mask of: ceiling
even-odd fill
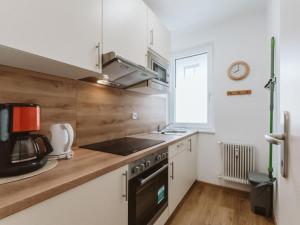
[[[159,16],[162,21],[172,32],[181,31],[188,29],[195,28],[200,28],[212,26],[222,22],[222,21],[242,15],[257,11],[261,11],[266,9],[268,0],[144,0],[155,13]]]

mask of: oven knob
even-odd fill
[[[149,161],[146,162],[146,168],[149,167],[150,167],[151,163],[150,159]]]
[[[135,173],[139,173],[140,172],[140,168],[141,167],[137,166],[135,167],[134,167],[133,171],[134,175]]]
[[[141,171],[143,171],[146,167],[145,163],[141,163],[143,164],[139,164],[141,165],[139,166]]]
[[[160,155],[157,155],[156,160],[159,161],[162,159],[161,153]]]
[[[167,158],[167,153],[163,153],[162,156],[163,159]]]

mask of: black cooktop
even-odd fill
[[[126,137],[124,138],[116,139],[108,141],[91,144],[90,145],[80,146],[82,148],[98,151],[115,154],[125,156],[142,150],[164,142],[164,141],[160,140],[146,139],[136,138]]]

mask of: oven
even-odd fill
[[[150,225],[154,223],[168,206],[168,164],[167,149],[164,150],[140,160],[132,165],[130,167],[129,190],[129,215],[128,217],[129,221],[129,225]]]

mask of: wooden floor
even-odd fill
[[[256,215],[251,212],[248,194],[223,188],[201,183],[196,183],[187,195],[182,203],[177,209],[168,222],[168,225],[275,225],[271,219],[267,219],[261,216]]]

